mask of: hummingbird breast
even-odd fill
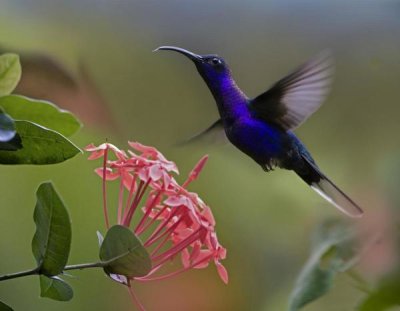
[[[264,168],[269,169],[275,166],[281,166],[290,153],[291,149],[290,137],[287,133],[276,126],[268,124],[262,121],[247,116],[245,117],[240,117],[230,124],[225,126],[225,131],[227,136],[231,143],[254,160]]]

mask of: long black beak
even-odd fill
[[[184,55],[196,63],[202,61],[202,57],[189,51],[182,48],[171,46],[162,46],[157,48],[152,52],[155,52],[161,50],[169,50],[174,51],[180,53]]]

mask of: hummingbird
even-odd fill
[[[192,61],[214,97],[219,112],[220,118],[197,137],[216,130],[224,130],[226,136],[231,143],[261,166],[263,170],[267,172],[272,170],[276,167],[293,171],[315,191],[339,210],[351,217],[361,217],[364,211],[322,172],[305,146],[293,131],[318,109],[327,95],[333,71],[333,63],[331,55],[327,52],[317,55],[271,86],[268,90],[254,98],[249,98],[238,86],[233,78],[231,70],[223,58],[215,54],[199,55],[182,48],[171,46],[161,46],[153,51],[167,50],[180,53]]]

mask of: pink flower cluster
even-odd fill
[[[180,186],[173,177],[173,173],[178,174],[178,170],[174,162],[167,160],[157,149],[134,142],[129,142],[130,147],[135,150],[123,151],[111,144],[105,143],[99,146],[89,145],[84,149],[91,153],[89,160],[103,158],[103,167],[96,169],[97,174],[103,179],[103,197],[105,220],[108,229],[110,225],[107,204],[106,181],[119,180],[119,193],[116,216],[118,224],[132,228],[133,232],[141,239],[152,260],[152,269],[146,276],[133,279],[139,281],[145,281],[165,279],[193,268],[198,269],[207,267],[212,260],[215,264],[219,275],[224,282],[228,283],[228,273],[220,261],[226,258],[226,249],[219,244],[215,230],[215,221],[210,208],[201,200],[197,194],[187,190],[187,186],[198,177],[207,160],[207,156],[203,157],[196,165],[185,182]],[[180,256],[180,263],[174,265],[175,269],[171,272],[162,272],[164,265]],[[140,213],[140,217],[135,217],[135,225],[132,220],[137,213]],[[112,153],[116,159],[108,159]]]

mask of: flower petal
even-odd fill
[[[188,250],[187,248],[183,250],[181,254],[182,264],[184,268],[186,268],[190,266],[190,255]]]
[[[228,273],[226,269],[219,261],[215,262],[217,269],[219,275],[222,280],[225,284],[228,284],[229,280]]]
[[[154,181],[158,181],[163,175],[163,171],[160,165],[154,165],[152,166],[151,167],[149,173],[150,178]]]
[[[118,172],[114,172],[109,168],[107,168],[105,174],[106,180],[115,180],[120,177],[120,174]],[[103,168],[98,168],[96,169],[95,170],[96,174],[103,178]]]
[[[212,252],[208,250],[201,250],[196,258],[197,259],[193,259],[194,262],[201,262],[193,267],[199,269],[205,268],[209,265],[209,261],[212,260]],[[209,257],[208,258],[208,259],[205,258]]]

